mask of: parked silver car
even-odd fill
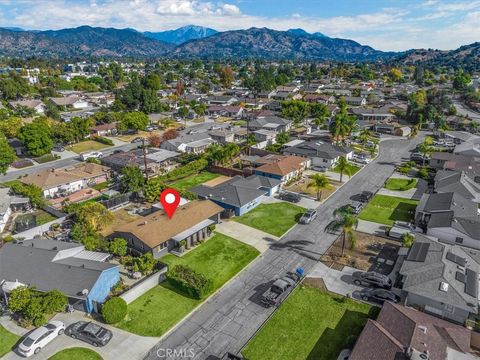
[[[44,347],[58,336],[63,334],[65,330],[65,326],[63,322],[54,320],[36,329],[27,336],[19,345],[17,349],[19,354],[25,357],[29,357],[40,352],[43,347]]]

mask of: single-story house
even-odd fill
[[[10,188],[0,188],[0,233],[3,231],[10,217],[15,210],[24,209],[28,209],[30,205],[30,200],[25,197],[21,197],[10,194]]]
[[[255,169],[255,174],[271,178],[277,179],[284,183],[302,176],[305,169],[309,167],[311,160],[307,158],[303,157],[295,156],[284,156],[275,161],[265,164]]]
[[[465,198],[477,203],[480,203],[480,178],[468,173],[464,171],[458,171],[438,170],[435,177],[434,184],[434,188],[435,192],[440,193],[453,192],[458,194]]]
[[[232,118],[239,119],[243,117],[244,110],[243,107],[239,106],[230,106],[214,105],[210,105],[208,108],[206,113],[211,116],[214,115],[222,116]]]
[[[127,240],[128,246],[132,253],[138,255],[148,253],[152,253],[155,258],[159,258],[163,256],[173,249],[180,247],[181,242],[185,239],[186,245],[186,249],[209,236],[209,226],[220,222],[220,215],[224,209],[210,200],[195,200],[187,203],[178,207],[173,217],[169,219],[163,210],[156,211],[146,216],[118,227],[115,230],[108,238],[123,238]]]
[[[285,132],[289,131],[292,125],[292,121],[275,116],[267,116],[265,117],[258,117],[249,121],[248,124],[248,129],[252,131],[261,130],[265,130],[274,131],[278,133]]]
[[[55,240],[41,239],[34,239],[7,243],[0,249],[0,282],[4,291],[8,288],[13,288],[19,285],[31,286],[41,291],[59,290],[67,296],[70,302],[76,309],[90,313],[97,311],[97,305],[103,303],[107,298],[112,287],[120,281],[119,266],[104,261],[111,255],[103,253],[87,251],[83,245]]]
[[[38,114],[43,114],[45,110],[45,106],[43,102],[40,100],[21,100],[17,101],[10,101],[9,104],[13,109],[15,109],[19,107],[25,107],[33,110]]]
[[[231,105],[237,102],[239,100],[235,97],[226,95],[211,95],[213,96],[209,96],[204,100],[210,105],[216,105],[214,104],[221,105]]]
[[[366,108],[360,107],[362,108],[354,108],[350,109],[350,112],[357,116],[360,120],[380,122],[392,122],[395,118],[395,114],[390,113],[389,109],[385,107],[377,108]]]
[[[456,154],[445,152],[435,152],[431,154],[429,165],[437,170],[446,170],[461,171],[472,172],[480,176],[480,159],[475,157]]]
[[[480,217],[478,209],[478,204],[454,192],[445,193],[423,194],[416,210],[415,217],[415,225],[421,229],[424,233],[449,243],[463,245],[471,248],[480,249]]]
[[[217,142],[206,132],[197,133],[181,135],[176,138],[171,140],[163,141],[160,146],[161,149],[177,152],[195,153],[197,154],[202,153],[212,144]]]
[[[65,97],[52,97],[48,98],[48,100],[57,106],[63,108],[84,109],[88,107],[89,107],[89,105],[87,101],[77,96],[69,96]]]
[[[260,143],[264,143],[267,145],[271,144],[275,144],[276,140],[276,132],[271,130],[263,129],[259,130],[257,130],[253,132],[256,141]]]
[[[351,160],[353,156],[353,151],[351,148],[339,146],[325,142],[306,141],[302,143],[291,147],[284,148],[283,153],[285,155],[292,155],[299,156],[311,159],[311,166],[319,166],[329,168],[334,167],[340,157],[344,156],[347,160]]]
[[[420,234],[416,234],[413,246],[406,252],[401,249],[397,261],[399,266],[399,286],[406,294],[405,304],[419,308],[423,311],[451,321],[463,324],[471,314],[475,315],[478,311],[478,289],[480,265],[480,252],[457,245],[450,245],[433,240]]]
[[[263,196],[271,196],[279,191],[281,183],[279,180],[256,175],[253,175],[246,178],[240,176],[236,176],[227,181],[212,187],[204,185],[194,187],[191,191],[195,193],[202,199],[208,199],[219,205],[227,211],[226,216],[234,215],[239,216],[244,214],[260,204]]]
[[[473,360],[477,358],[471,352],[471,331],[462,326],[456,325],[412,308],[403,306],[389,302],[385,302],[376,320],[369,319],[357,340],[348,360],[412,360],[416,359],[445,360]]]
[[[480,157],[480,139],[477,135],[476,137],[472,139],[459,144],[455,146],[454,151],[455,155],[456,154],[475,157]]]
[[[115,123],[110,123],[97,125],[91,128],[90,129],[91,134],[95,136],[106,136],[113,135],[117,134],[117,123],[113,122]]]
[[[349,96],[345,97],[345,100],[348,105],[357,106],[362,106],[366,105],[367,102],[365,97],[356,97]]]
[[[236,139],[235,134],[236,133],[230,130],[222,129],[220,130],[216,130],[209,132],[211,138],[219,143],[223,144],[230,143],[234,143]]]
[[[45,170],[35,173],[29,174],[19,179],[22,183],[35,185],[39,187],[43,190],[43,196],[47,198],[54,197],[58,195],[65,196],[85,188],[108,181],[110,174],[110,169],[104,166],[93,163],[85,163],[80,165],[68,168],[60,169],[51,169]]]
[[[135,149],[125,152],[118,152],[101,158],[102,164],[110,168],[119,174],[126,166],[138,166],[140,169],[145,170],[145,163],[146,163],[148,173],[151,175],[162,174],[172,169],[177,162],[176,160],[180,157],[180,153],[162,149],[148,148],[146,156],[146,161],[145,161],[143,151],[142,149]]]

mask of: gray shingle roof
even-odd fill
[[[460,271],[464,273],[464,271],[459,269],[457,264],[447,258],[447,253],[451,253],[461,258],[466,259],[467,267],[476,273],[477,277],[480,270],[480,266],[476,261],[479,255],[479,251],[464,248],[455,245],[442,244],[416,233],[416,244],[425,243],[430,243],[425,259],[422,261],[412,261],[405,258],[399,272],[404,278],[403,290],[418,295],[461,308],[473,313],[477,313],[478,294],[472,296],[467,293],[465,284],[456,278],[456,272]],[[448,291],[441,291],[440,286],[441,282],[448,283]],[[470,256],[472,252],[475,256]]]
[[[335,159],[340,156],[344,156],[352,151],[350,148],[338,146],[330,143],[320,142],[306,141],[298,145],[286,148],[284,152],[290,154],[311,157],[320,157],[326,159]]]
[[[85,248],[81,245],[52,240],[37,239],[33,240],[27,240],[17,244],[9,243],[0,248],[0,278],[9,281],[17,280],[24,284],[34,286],[41,291],[47,291],[56,289],[71,297],[86,298],[82,293],[83,289],[91,290],[102,271],[118,266],[113,264],[89,260],[74,258],[75,248],[80,252]]]
[[[241,207],[266,194],[266,188],[270,189],[280,184],[280,180],[273,179],[261,176],[253,175],[247,178],[244,178],[237,176],[229,180],[214,187],[210,187],[202,185],[196,187],[190,190],[202,198],[206,198],[237,207]]]

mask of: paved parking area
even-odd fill
[[[104,347],[94,347],[82,341],[73,339],[65,335],[59,336],[46,346],[39,354],[35,355],[35,359],[40,360],[46,360],[63,349],[75,347],[85,347],[93,350],[100,354],[104,360],[135,359],[141,359],[147,354],[148,350],[158,342],[158,338],[140,336],[103,324],[99,325],[109,328],[113,333],[113,339]],[[53,319],[63,321],[67,327],[77,321],[91,321],[91,319],[85,317],[84,313],[75,312],[71,314],[61,313],[56,315]],[[24,358],[15,352],[11,352],[2,357],[2,360],[18,360]],[[23,328],[21,333],[17,333],[24,336],[25,332]],[[14,330],[13,324],[8,330]],[[2,325],[6,322],[2,321]]]
[[[349,267],[345,266],[342,271],[336,270],[329,267],[322,262],[318,262],[314,267],[307,277],[312,278],[322,278],[328,290],[330,291],[344,296],[353,294],[355,291],[359,291],[364,287],[353,284],[351,277],[352,273],[359,270]]]

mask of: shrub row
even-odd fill
[[[167,274],[167,278],[170,283],[174,288],[192,298],[197,299],[201,299],[207,295],[213,288],[213,284],[211,280],[187,266],[181,265],[175,265]]]
[[[180,179],[197,173],[205,169],[208,165],[208,161],[205,159],[199,159],[194,161],[193,161],[184,166],[175,169],[171,171],[167,174],[160,177],[163,181],[172,181]]]
[[[112,140],[104,137],[98,136],[97,138],[96,136],[94,140],[98,142],[106,145],[113,146],[114,144]]]

